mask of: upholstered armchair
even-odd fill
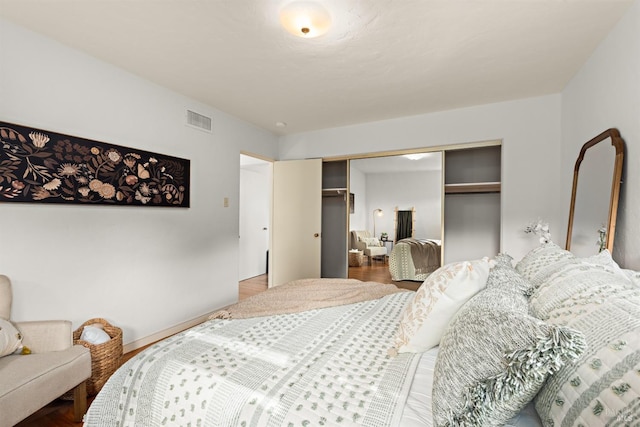
[[[368,230],[360,231],[353,230],[351,233],[351,248],[361,250],[366,257],[367,255],[370,266],[373,257],[383,256],[383,257],[387,255],[387,249],[384,244],[370,234]]]
[[[73,388],[74,408],[74,419],[80,423],[87,407],[86,381],[91,375],[91,358],[89,349],[79,345],[73,345],[71,321],[51,321],[13,322],[22,337],[22,344],[30,350],[32,354],[12,354],[0,358],[0,427],[10,427],[27,417]],[[0,318],[10,320],[12,295],[11,282],[7,276],[0,275]]]

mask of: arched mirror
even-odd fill
[[[583,145],[575,164],[566,245],[566,249],[581,257],[593,255],[606,248],[612,253],[613,247],[624,155],[624,143],[617,129],[609,129]]]

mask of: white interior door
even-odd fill
[[[267,270],[267,252],[269,248],[269,230],[271,219],[272,162],[241,154],[240,159],[240,187],[239,210],[240,214],[239,227],[239,281],[265,274]]]
[[[321,273],[321,236],[322,182],[322,159],[311,159],[307,160],[281,161],[273,163],[273,206],[269,277],[269,286],[276,286],[292,280],[307,278],[319,278]]]

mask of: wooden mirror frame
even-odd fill
[[[608,214],[608,221],[605,227],[606,233],[605,248],[612,252],[615,234],[616,222],[623,166],[624,152],[624,141],[621,137],[619,131],[614,127],[603,132],[583,145],[575,164],[574,170],[572,191],[566,242],[566,249],[570,251],[573,227],[579,172],[580,166],[588,149],[610,138],[611,143],[615,150],[614,164],[609,207]]]
[[[394,218],[394,234],[393,239],[394,243],[397,243],[398,227],[398,223],[399,221],[398,216],[399,212],[404,211],[411,211],[412,222],[411,235],[410,237],[413,238],[415,237],[416,222],[416,210],[414,206],[409,209],[400,209],[397,205],[394,210],[395,217]],[[441,221],[442,224],[442,218]]]

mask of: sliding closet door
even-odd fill
[[[319,278],[321,273],[321,243],[322,159],[311,159],[309,160],[283,161],[273,163],[273,217],[270,262],[269,286],[276,286],[292,280],[307,278]]]
[[[492,257],[500,252],[501,232],[501,144],[497,142],[487,146],[445,151],[445,180],[444,263],[448,263],[485,257]]]

